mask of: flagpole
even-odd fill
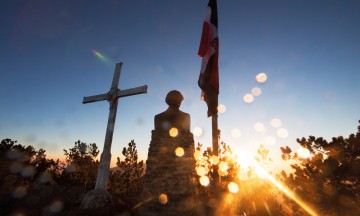
[[[215,112],[212,116],[212,136],[213,152],[213,156],[214,154],[217,158],[219,155],[219,151],[218,153],[219,146],[218,142],[219,138],[218,124],[218,114],[216,113]],[[213,165],[213,180],[215,185],[220,182],[220,180],[218,172],[218,165],[216,164],[217,165]]]

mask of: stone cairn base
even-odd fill
[[[169,216],[188,215],[194,215],[195,211],[195,207],[197,203],[195,193],[195,167],[196,163],[194,157],[194,145],[193,134],[188,131],[180,131],[176,137],[171,137],[167,131],[160,131],[152,130],[152,140],[149,147],[145,180],[144,181],[144,188],[142,194],[142,199],[143,201],[139,209],[140,216],[148,216],[165,215]],[[183,148],[184,152],[184,156],[177,156],[175,150],[179,147]]]

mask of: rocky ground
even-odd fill
[[[136,205],[135,199],[117,194],[111,194],[112,196],[113,203],[107,205],[101,208],[84,210],[80,208],[81,201],[87,191],[81,187],[75,186],[47,185],[38,185],[28,189],[24,188],[17,188],[12,191],[7,191],[2,187],[0,205],[0,215],[28,216],[35,215],[45,215],[43,216],[52,215],[86,215],[90,216],[92,215],[96,216],[107,215],[124,215],[122,216],[138,215],[136,210],[132,210],[132,206]]]

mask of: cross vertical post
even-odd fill
[[[107,188],[107,184],[109,176],[110,165],[111,159],[111,148],[116,117],[118,102],[118,98],[123,97],[130,96],[145,93],[147,93],[147,85],[130,89],[124,90],[123,91],[118,88],[122,65],[122,63],[117,63],[116,65],[111,87],[109,92],[105,94],[96,95],[87,97],[84,97],[83,102],[84,104],[98,101],[107,100],[110,104],[108,121],[106,133],[105,138],[103,151],[101,155],[97,178],[96,182],[95,189],[99,189],[106,190]]]
[[[108,121],[103,151],[101,155],[97,178],[96,182],[95,189],[101,189],[106,190],[109,176],[109,172],[111,159],[111,148],[116,117],[118,103],[118,99],[113,97],[116,96],[118,90],[118,85],[121,73],[122,63],[117,63],[115,69],[114,76],[112,82],[111,88],[108,94],[108,100],[110,104]]]

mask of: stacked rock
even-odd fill
[[[194,158],[194,145],[193,134],[189,131],[190,127],[190,118],[189,114],[180,111],[179,108],[183,98],[179,91],[170,91],[165,100],[169,105],[169,109],[155,117],[155,130],[152,131],[152,137],[148,153],[146,172],[144,183],[144,188],[142,194],[143,202],[139,209],[140,216],[169,215],[193,215],[196,203],[195,194],[195,168],[196,162]]]

